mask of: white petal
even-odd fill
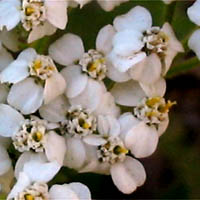
[[[156,149],[158,142],[158,134],[155,128],[151,127],[150,127],[143,122],[141,122],[135,126],[129,131],[125,137],[125,144],[128,149],[130,149],[132,154],[137,158],[142,158],[150,156]]]
[[[17,59],[18,60],[22,60],[27,62],[28,64],[28,65],[33,62],[33,61],[36,57],[37,55],[37,51],[36,53],[35,49],[31,48],[28,48],[26,49],[20,53]]]
[[[57,199],[64,200],[79,200],[78,196],[76,194],[67,184],[59,185],[56,184],[52,186],[49,191],[50,199],[53,200],[59,200]]]
[[[40,39],[45,36],[53,35],[56,31],[56,27],[55,27],[46,21],[43,25],[39,25],[33,28],[28,37],[28,43],[31,43],[36,40]]]
[[[7,97],[8,95],[9,89],[6,85],[2,84],[0,84],[0,103],[5,103],[7,101]]]
[[[22,191],[31,184],[31,180],[29,178],[26,173],[22,172],[21,172],[17,181],[17,182],[12,189],[7,198],[7,199],[11,199],[17,196],[19,192],[20,193]]]
[[[11,0],[5,0],[0,2],[0,30],[3,30],[4,25],[8,31],[9,31],[15,27],[20,21],[21,17],[21,11],[19,9],[20,5],[20,1],[16,0],[11,1]]]
[[[111,168],[111,175],[114,183],[120,191],[126,194],[129,194],[135,191],[137,187],[142,185],[144,182],[146,178],[146,174],[144,168],[140,162],[132,158],[127,156],[126,160],[123,162],[115,163]]]
[[[4,83],[14,83],[14,84],[19,82],[23,80],[29,76],[28,65],[28,63],[26,61],[22,60],[14,60],[9,66],[3,70],[0,76],[1,82]]]
[[[53,75],[49,78],[46,80],[44,90],[44,103],[47,104],[54,100],[57,97],[63,94],[66,88],[66,84],[65,80],[61,74],[59,73],[53,73]]]
[[[6,173],[10,169],[11,165],[11,161],[7,152],[5,148],[1,145],[0,146],[0,164],[1,162],[0,167],[0,176]]]
[[[115,137],[119,135],[120,133],[120,125],[117,119],[113,117],[108,115],[109,116],[106,116],[109,126],[109,134],[111,137]]]
[[[0,135],[6,137],[10,137],[17,132],[20,128],[21,124],[24,120],[23,116],[18,112],[16,110],[9,106],[4,104],[0,104],[0,122],[1,120],[0,129]]]
[[[131,29],[138,30],[142,32],[148,29],[152,26],[152,18],[150,13],[146,8],[139,6],[137,6],[132,9],[125,15],[120,16],[115,18],[114,23],[114,27],[115,27],[117,31],[121,31],[127,29]]]
[[[16,163],[15,168],[15,177],[18,179],[20,172],[22,172],[25,164],[31,161],[35,161],[40,163],[44,163],[47,162],[47,159],[44,153],[35,153],[28,151],[29,152],[25,152],[21,154]]]
[[[1,49],[0,47],[0,72],[4,69],[13,61],[13,57],[12,56],[6,49],[2,47]]]
[[[120,113],[120,108],[117,106],[116,106],[114,97],[112,96],[110,92],[107,92],[102,95],[101,102],[97,108],[94,112],[95,115],[110,115],[116,117],[118,117]]]
[[[63,95],[62,95],[58,97],[53,101],[49,104],[43,105],[44,106],[40,107],[39,112],[42,118],[47,120],[51,122],[60,122],[66,119],[66,115],[67,111],[70,106],[65,96]]]
[[[125,82],[131,79],[131,78],[127,72],[122,72],[118,70],[117,69],[117,68],[112,65],[111,61],[107,60],[107,65],[106,63],[107,69],[107,77],[116,82]]]
[[[145,59],[146,55],[144,52],[140,52],[132,55],[133,56],[121,56],[114,53],[116,52],[112,51],[108,56],[108,58],[112,63],[115,68],[119,71],[121,72],[125,72],[136,64],[140,62],[144,59]]]
[[[183,46],[180,41],[178,41],[172,28],[170,24],[169,23],[165,23],[162,28],[161,31],[163,31],[168,37],[169,38],[167,50],[165,53],[166,55],[164,61],[165,63],[163,71],[163,75],[165,75],[169,69],[171,65],[173,60],[177,54],[177,53],[182,52],[184,52],[184,50]]]
[[[89,111],[94,111],[98,106],[100,104],[101,100],[104,90],[103,86],[97,81],[93,80],[94,79],[89,79],[86,87],[84,91],[79,95],[74,98],[70,98],[69,101],[72,105],[80,105],[84,108],[91,110]]]
[[[61,167],[56,161],[53,162],[41,163],[37,161],[31,161],[26,163],[25,163],[24,167],[24,171],[28,176],[32,182],[48,182],[57,174]]]
[[[136,30],[126,30],[116,33],[113,39],[113,44],[114,52],[119,55],[122,56],[130,56],[134,54],[132,53],[136,53],[138,52],[144,47],[144,43],[142,40],[143,34],[140,32]]]
[[[112,40],[115,33],[115,31],[112,25],[107,25],[100,29],[100,30],[97,36],[96,43],[96,49],[101,52],[105,55],[111,51],[112,47]]]
[[[159,124],[158,129],[158,135],[161,136],[166,130],[168,126],[169,122],[169,117],[166,118],[166,119]]]
[[[83,138],[83,140],[84,142],[90,145],[97,146],[99,146],[105,144],[107,141],[104,139],[99,135],[89,135]]]
[[[70,183],[68,186],[74,191],[80,200],[90,200],[91,198],[91,194],[89,189],[88,188],[88,187],[81,183],[75,182],[74,183]]]
[[[133,127],[134,126],[139,123],[139,120],[138,119],[134,117],[132,113],[125,113],[121,115],[118,120],[119,120],[120,125],[121,135],[122,137],[126,137],[125,136]]]
[[[88,81],[88,77],[87,75],[82,73],[81,71],[81,67],[78,65],[74,65],[64,68],[61,72],[61,73],[65,79],[66,83],[66,96],[70,98],[76,97],[78,95],[84,90],[86,86]]]
[[[52,44],[49,49],[49,55],[58,63],[62,65],[68,65],[73,64],[73,63],[81,58],[84,52],[84,48],[83,43],[80,37],[74,34],[69,33],[64,35],[63,36]]]
[[[72,138],[68,138],[66,141],[67,147],[66,156],[64,162],[64,166],[66,166],[70,168],[78,169],[82,167],[85,161],[86,157],[85,147],[83,143],[80,139]]]
[[[47,157],[49,161],[54,162],[52,161],[57,161],[61,166],[63,165],[63,161],[65,156],[66,148],[65,140],[64,137],[60,136],[54,132],[52,131],[50,132],[49,132],[47,136],[47,140],[45,144],[45,152]]]
[[[8,103],[14,107],[19,110],[24,114],[28,114],[33,113],[38,110],[41,105],[42,105],[43,99],[43,90],[44,90],[42,86],[35,83],[34,79],[30,78],[28,78],[12,86],[10,92],[8,96]],[[31,91],[30,89],[31,87]]]
[[[146,84],[150,84],[156,81],[160,78],[161,74],[161,72],[162,66],[159,58],[159,57],[154,53],[148,56],[142,61],[137,64],[129,70],[130,75],[132,78],[133,79]]]
[[[138,83],[139,82],[133,81],[127,81],[129,82],[120,83],[116,83],[112,89],[111,88],[111,92],[114,97],[117,104],[127,106],[136,106],[140,100],[146,96],[142,89]]]
[[[189,40],[188,43],[189,48],[193,50],[196,54],[199,60],[200,60],[200,39],[199,41],[200,33],[200,29],[199,29],[195,31],[194,31],[192,35],[191,35]]]
[[[200,11],[199,13],[200,7],[200,1],[198,0],[196,0],[193,5],[188,8],[187,12],[188,16],[192,22],[199,26],[200,26]]]
[[[67,22],[67,1],[59,0],[56,1],[52,0],[47,0],[49,1],[45,1],[46,15],[46,17],[51,24],[56,27],[60,29],[65,29]]]
[[[145,92],[147,96],[151,97],[155,96],[159,96],[163,97],[166,91],[166,83],[165,79],[161,78],[160,79],[153,83],[148,85],[146,84],[140,83],[140,85]]]

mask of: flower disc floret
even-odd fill
[[[122,140],[118,137],[111,137],[107,139],[107,143],[98,147],[97,153],[99,161],[102,162],[106,162],[112,164],[113,164],[117,162],[123,162],[125,158],[128,151],[125,147]]]
[[[144,98],[140,104],[134,108],[134,114],[138,119],[143,120],[146,124],[153,125],[158,125],[168,117],[168,113],[171,107],[177,103],[175,102],[171,102],[169,99],[166,103],[166,100],[162,97],[152,97],[148,98]]]
[[[36,152],[42,152],[44,151],[44,147],[46,130],[46,122],[45,120],[35,119],[27,119],[22,125],[20,130],[13,136],[13,143],[16,149],[21,152],[32,150]]]
[[[96,50],[91,49],[86,53],[84,53],[82,58],[80,59],[79,63],[82,67],[82,71],[86,73],[91,77],[94,79],[101,80],[105,78],[107,70],[105,59],[103,55],[99,52]]]
[[[41,55],[37,55],[36,59],[31,63],[29,67],[30,71],[30,75],[34,77],[36,77],[42,80],[45,80],[51,77],[53,73],[57,71],[56,67],[52,59],[48,56]]]
[[[155,53],[160,57],[163,58],[167,49],[168,43],[169,38],[168,37],[159,27],[151,27],[151,28],[145,31],[144,34],[143,41],[145,45],[145,51],[148,53],[146,54]]]
[[[33,184],[26,188],[15,197],[14,200],[47,200],[49,199],[48,188],[47,184],[43,183],[41,183],[37,182]]]
[[[67,118],[62,124],[64,132],[76,137],[83,137],[91,134],[96,133],[97,126],[96,117],[93,116],[90,111],[87,110],[82,108],[79,106],[73,106],[69,108],[69,109],[66,116]]]
[[[22,5],[22,17],[21,22],[22,20],[22,25],[26,31],[29,31],[33,29],[33,27],[35,27],[39,25],[43,24],[46,19],[46,12],[43,0],[23,0]]]

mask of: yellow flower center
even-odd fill
[[[43,134],[41,132],[37,131],[33,136],[33,139],[37,142],[41,141],[43,137]]]
[[[105,60],[104,58],[99,58],[101,59],[98,59],[91,63],[88,67],[88,71],[90,72],[95,71],[98,67],[99,65],[104,64]]]
[[[30,194],[26,194],[25,196],[25,200],[34,200],[35,198]]]
[[[32,7],[28,7],[25,9],[25,13],[28,17],[29,16],[35,12],[35,9]]]

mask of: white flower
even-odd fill
[[[110,76],[114,81],[121,82],[127,81],[131,79],[137,80],[144,83],[152,83],[158,80],[161,76],[166,74],[174,58],[178,52],[183,52],[183,48],[180,42],[176,38],[171,27],[168,23],[165,23],[162,28],[152,26],[152,19],[151,15],[148,10],[140,6],[136,6],[126,14],[115,18],[114,23],[114,27],[117,31],[113,38],[113,48],[111,52],[108,57],[112,63],[114,68],[119,72],[119,77],[122,73],[125,78],[123,79]],[[151,79],[149,79],[149,72],[151,72]],[[148,73],[148,78],[146,77]]]
[[[167,103],[163,97],[166,89],[166,84],[164,80],[165,79],[160,79],[159,81],[152,85],[140,85],[136,82],[134,81],[130,81],[123,83],[117,83],[113,88],[111,92],[115,98],[116,102],[121,105],[129,106],[133,106],[134,108],[133,113],[136,118],[140,121],[149,126],[155,128],[158,135],[159,137],[165,131],[168,125],[169,120],[168,117],[168,113],[171,106],[175,104],[175,102],[167,101]]]
[[[191,21],[197,25],[200,26],[200,11],[199,13],[200,5],[200,0],[196,0],[193,5],[188,8],[187,11],[188,16]]]
[[[56,199],[60,198],[65,199],[91,199],[90,191],[87,187],[80,183],[75,183],[60,185],[53,185],[48,192],[48,187],[46,183],[50,181],[58,172],[61,166],[56,162],[48,162],[44,154],[42,153],[34,154],[36,153],[26,152],[21,155],[16,164],[15,173],[15,177],[17,178],[17,182],[13,188],[6,199],[10,199],[14,198],[15,200],[22,199],[33,199],[37,198],[48,199]]]
[[[118,188],[121,192],[129,194],[136,190],[137,187],[142,185],[146,178],[145,170],[140,162],[128,156],[127,157],[128,150],[125,145],[122,138],[122,134],[123,128],[121,131],[119,122],[114,118],[110,116],[99,116],[98,121],[98,130],[104,141],[100,144],[96,138],[90,139],[90,145],[84,144],[80,139],[72,138],[67,140],[67,144],[68,148],[65,161],[67,166],[74,168],[80,172],[91,172],[103,174],[111,174],[114,183]]]
[[[41,116],[45,119],[46,119],[52,122],[60,122],[60,130],[61,134],[66,135],[66,138],[77,138],[84,139],[82,140],[90,145],[90,141],[94,139],[98,139],[100,143],[104,142],[104,141],[97,133],[97,116],[102,113],[106,114],[108,113],[112,116],[118,116],[119,112],[119,110],[114,103],[114,99],[112,99],[112,103],[109,109],[107,106],[105,101],[100,109],[99,109],[92,111],[89,106],[84,106],[81,104],[70,104],[64,96],[60,96],[54,101],[49,104],[42,106],[39,111]],[[108,98],[112,97],[109,94]],[[110,100],[107,101],[110,102]]]
[[[58,127],[57,124],[49,123],[45,120],[42,120],[34,116],[29,119],[25,119],[22,115],[10,106],[4,104],[0,104],[0,119],[2,123],[0,125],[0,135],[6,137],[11,137],[15,148],[21,152],[30,151],[41,152],[45,152],[46,157],[50,161],[57,161],[62,166],[66,149],[65,139],[61,136],[55,133],[54,129]]]
[[[105,78],[107,71],[107,65],[109,65],[105,58],[106,54],[111,50],[111,38],[115,32],[111,26],[107,25],[100,30],[96,40],[96,50],[91,49],[86,53],[84,53],[84,48],[83,43],[80,37],[76,35],[72,34],[66,34],[63,36],[50,46],[49,51],[49,55],[58,63],[67,67],[63,69],[61,73],[63,74],[67,83],[66,96],[70,98],[74,98],[83,93],[88,91],[85,89],[89,83],[87,82],[93,82],[93,88],[95,87],[96,94],[93,96],[100,97],[99,89],[99,81]],[[90,81],[91,79],[96,81]]]
[[[52,60],[49,56],[38,55],[34,49],[30,48],[23,51],[18,57],[15,61],[14,61],[1,72],[0,77],[1,83],[9,83],[13,84],[10,90],[7,101],[11,105],[22,112],[23,114],[27,114],[34,113],[42,105],[43,101],[45,104],[48,103],[64,92],[66,84],[64,79],[61,74],[57,70],[57,69]]]
[[[28,39],[29,43],[42,37],[46,35],[51,35],[56,32],[56,28],[65,29],[67,22],[67,1],[63,1],[61,0],[57,1],[47,0],[43,1],[39,0],[23,0],[22,2],[19,0],[2,0],[0,3],[0,31],[5,27],[9,31],[16,27],[21,20],[22,25],[26,31],[30,31]]]

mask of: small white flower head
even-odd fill
[[[36,200],[34,199],[41,200],[47,200],[49,199],[48,188],[47,184],[45,183],[36,182],[26,188],[22,191],[19,193],[18,194],[14,199],[15,200]]]
[[[22,20],[22,25],[26,31],[30,31],[33,27],[43,24],[46,19],[46,12],[43,0],[23,0],[22,5],[22,17],[21,22]]]
[[[168,113],[171,107],[177,103],[175,102],[171,102],[169,99],[166,103],[166,100],[162,97],[148,97],[150,98],[145,98],[135,107],[133,112],[136,117],[141,120],[145,122],[146,124],[158,126],[161,122],[166,120],[167,117],[168,119]]]
[[[178,52],[182,52],[184,51],[181,43],[177,39],[169,23],[165,23],[161,28],[152,26],[152,17],[150,12],[145,8],[140,6],[136,6],[136,7],[130,10],[127,14],[120,16],[116,17],[113,23],[116,30],[117,31],[112,40],[113,47],[111,51],[108,56],[109,61],[113,64],[113,67],[109,69],[110,73],[107,74],[110,76],[108,77],[117,82],[124,82],[130,80],[131,78],[140,82],[149,82],[148,78],[144,80],[142,75],[152,73],[151,83],[156,81],[168,71],[172,61]],[[118,78],[117,76],[122,77],[124,78]],[[115,73],[115,76],[111,75]]]
[[[96,133],[97,124],[96,119],[96,118],[92,113],[85,109],[80,106],[71,106],[68,111],[66,115],[66,120],[62,122],[62,125],[65,133],[75,137],[79,137],[80,138]]]
[[[106,162],[110,164],[113,164],[117,162],[123,162],[125,158],[127,153],[128,153],[128,149],[126,149],[124,145],[122,140],[118,137],[109,137],[111,138],[107,138],[107,142],[104,144],[98,147],[97,154],[98,158],[100,162]]]
[[[4,26],[9,31],[16,27],[20,22],[26,31],[29,31],[30,33],[28,37],[28,44],[47,35],[51,35],[55,32],[57,28],[61,29],[65,29],[67,22],[67,1],[35,0],[13,0],[11,1],[5,0],[0,2],[0,30],[3,30]]]
[[[16,149],[21,152],[28,151],[32,150],[36,152],[43,152],[44,150],[44,145],[46,141],[45,134],[47,134],[47,126],[46,128],[47,121],[38,119],[38,118],[33,117],[30,119],[25,120],[21,127],[21,128],[13,137],[13,143]]]
[[[64,79],[57,69],[52,59],[48,56],[41,55],[37,54],[35,50],[30,47],[19,54],[18,58],[14,61],[9,64],[2,72],[0,77],[1,83],[7,83],[12,84],[7,99],[8,103],[14,107],[19,110],[24,114],[29,114],[33,113],[44,103],[46,104],[50,102],[65,91],[66,83]]]
[[[84,53],[82,58],[79,61],[80,66],[81,64],[82,70],[82,71],[87,73],[90,77],[99,80],[101,80],[105,78],[107,70],[105,59],[103,55],[104,54],[102,54],[96,50],[91,49],[86,53]]]

